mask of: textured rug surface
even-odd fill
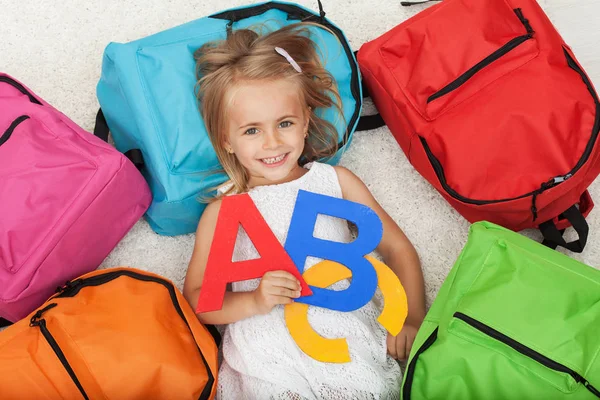
[[[250,4],[240,0],[205,1],[173,0],[90,1],[66,0],[59,2],[52,0],[3,0],[0,18],[0,69],[16,77],[87,130],[92,130],[98,104],[94,90],[99,79],[103,49],[110,41],[125,42],[137,39],[229,7]],[[424,272],[428,302],[432,301],[466,241],[469,223],[450,207],[436,191],[412,168],[387,128],[355,134],[352,146],[340,162],[362,178],[382,205],[407,234],[418,250]],[[138,222],[100,267],[129,266],[158,273],[172,280],[181,289],[193,246],[194,236],[163,237],[153,233],[144,220]],[[600,13],[600,3],[596,0],[541,0],[540,2],[596,85],[600,85],[600,32],[595,21]],[[323,0],[327,16],[344,31],[353,48],[357,49],[364,43],[375,38],[429,5],[402,7],[399,0],[360,1],[356,0]],[[584,254],[568,254],[592,266],[600,266],[600,211],[594,209],[588,219],[592,231]],[[600,185],[598,181],[589,189],[593,197],[600,203]],[[316,1],[300,0],[301,5],[318,10]],[[525,231],[527,235],[539,241],[539,232]]]

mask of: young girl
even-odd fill
[[[398,226],[376,201],[362,181],[347,169],[309,161],[335,155],[338,135],[334,126],[318,116],[314,111],[334,107],[341,113],[339,96],[333,79],[321,64],[308,30],[301,24],[295,24],[262,36],[250,30],[236,30],[224,41],[203,46],[196,53],[197,69],[202,113],[211,142],[230,181],[218,191],[218,196],[207,207],[199,223],[195,245],[184,285],[184,294],[192,307],[196,307],[221,202],[221,196],[247,192],[282,245],[286,237],[297,194],[300,189],[361,203],[376,211],[383,224],[383,237],[377,249],[386,263],[399,277],[407,293],[409,314],[401,333],[393,338],[377,321],[382,306],[373,301],[353,312],[347,313],[309,306],[309,320],[315,331],[327,338],[346,338],[352,362],[341,364],[323,363],[310,358],[298,348],[286,328],[283,306],[299,296],[299,282],[286,271],[268,272],[261,279],[232,283],[232,291],[226,292],[222,310],[198,314],[200,321],[206,324],[226,325],[222,343],[223,360],[219,373],[217,397],[223,399],[279,399],[284,400],[321,399],[398,399],[401,381],[400,367],[394,359],[406,359],[425,313],[423,279],[416,251]],[[319,215],[314,236],[331,241],[350,242],[352,238],[346,221]],[[245,231],[239,230],[233,260],[238,261],[259,257]],[[330,288],[341,291],[348,287],[348,281],[341,281]],[[303,270],[308,269],[321,260],[309,257]]]

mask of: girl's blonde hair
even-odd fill
[[[226,114],[228,103],[226,95],[232,87],[241,81],[292,79],[300,89],[301,99],[309,109],[308,137],[305,142],[304,151],[299,161],[301,165],[314,160],[333,156],[337,150],[338,134],[335,126],[317,115],[315,110],[335,107],[343,121],[340,97],[333,77],[321,64],[315,44],[310,38],[310,32],[306,25],[322,26],[310,23],[299,23],[290,25],[263,35],[249,29],[242,29],[232,32],[225,40],[207,43],[195,52],[197,83],[197,95],[208,135],[223,169],[215,172],[225,172],[230,179],[231,186],[222,194],[233,193],[243,193],[248,191],[248,173],[233,154],[228,153],[225,149],[227,134]],[[279,47],[287,51],[301,68],[302,72],[298,73],[286,59],[275,51],[275,47]]]

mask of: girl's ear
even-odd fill
[[[234,153],[233,149],[228,140],[227,140],[223,143],[223,147],[228,153],[232,154]]]
[[[305,120],[304,131],[307,132],[311,117],[312,113],[312,109],[309,105],[309,107],[307,107],[306,117]]]

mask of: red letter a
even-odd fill
[[[219,310],[222,306],[227,283],[257,278],[261,278],[267,271],[284,270],[290,272],[301,282],[301,296],[307,296],[313,294],[301,276],[298,269],[270,229],[248,194],[232,196],[225,196],[222,201],[198,302],[196,313],[214,311]],[[240,223],[262,258],[236,262],[232,262],[232,257]]]

